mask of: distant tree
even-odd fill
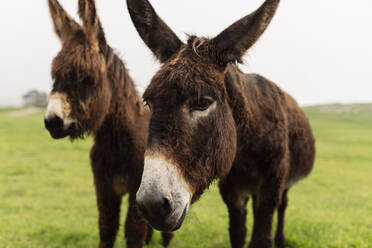
[[[37,107],[42,108],[47,106],[47,95],[46,93],[35,90],[30,90],[22,97],[23,101],[23,105],[27,107]]]

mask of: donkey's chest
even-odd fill
[[[245,192],[248,194],[253,194],[257,191],[260,186],[262,182],[262,175],[258,169],[256,167],[254,163],[250,162],[236,161],[234,165],[230,174],[230,177],[232,177],[234,182]]]
[[[126,194],[129,190],[131,182],[131,179],[135,178],[132,171],[130,167],[133,166],[129,163],[124,163],[124,161],[118,160],[117,160],[115,164],[111,164],[110,169],[111,167],[111,170],[107,170],[107,178],[112,187],[112,188],[117,195],[122,196]]]
[[[129,190],[129,180],[127,175],[114,175],[111,181],[111,182],[113,189],[117,195],[122,196],[126,194]]]
[[[100,146],[96,145],[95,149],[93,150],[92,157],[92,161],[93,171],[96,175],[104,180],[106,184],[110,185],[112,189],[117,195],[122,196],[129,192],[137,183],[140,179],[141,172],[143,168],[140,160],[134,159],[134,155],[133,148],[123,149],[118,150],[113,148],[114,147]]]
[[[135,178],[130,176],[132,170],[130,170],[128,162],[124,164],[122,160],[118,159],[115,156],[107,157],[96,160],[92,160],[92,164],[93,172],[97,178],[105,184],[110,186],[111,188],[117,195],[122,196],[129,191],[130,182],[130,178]]]

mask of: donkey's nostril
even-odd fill
[[[168,198],[164,197],[155,197],[151,199],[146,199],[144,202],[142,198],[137,198],[136,203],[137,206],[139,211],[141,212],[144,217],[147,217],[159,219],[163,219],[169,216],[172,212],[172,206],[171,202]]]
[[[44,122],[46,129],[51,130],[59,129],[63,128],[63,120],[57,116],[52,116],[54,117],[46,118],[45,118]]]
[[[163,198],[163,204],[162,208],[163,210],[163,214],[166,216],[170,214],[172,210],[171,204],[169,200],[167,198]]]
[[[169,199],[164,197],[162,197],[157,200],[157,201],[152,202],[150,209],[151,209],[152,214],[161,218],[165,218],[172,212],[172,208],[171,203]]]
[[[70,132],[72,130],[65,130],[63,120],[57,116],[51,116],[53,117],[48,117],[44,119],[45,128],[49,131],[50,134],[53,138],[58,139],[66,137]]]

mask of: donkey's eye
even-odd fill
[[[144,99],[143,102],[143,104],[151,109],[151,104],[148,100]]]
[[[211,97],[202,97],[197,101],[191,104],[190,109],[192,111],[203,111],[207,110],[214,101]]]

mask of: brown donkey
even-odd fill
[[[165,231],[176,230],[181,226],[190,205],[197,200],[214,179],[220,179],[219,187],[222,197],[228,208],[230,221],[229,225],[230,237],[232,247],[244,247],[246,235],[246,205],[250,195],[253,199],[254,228],[249,248],[272,248],[272,225],[274,213],[278,209],[278,224],[275,241],[277,247],[285,247],[284,226],[284,214],[287,203],[287,193],[291,186],[309,174],[312,169],[315,155],[314,138],[307,118],[294,99],[269,80],[255,74],[245,74],[238,70],[236,63],[241,62],[244,54],[258,39],[270,22],[276,11],[280,0],[268,0],[255,12],[241,19],[212,39],[191,36],[185,45],[158,16],[147,0],[127,0],[130,15],[139,34],[163,65],[153,78],[144,95],[152,114],[150,121],[148,142],[145,154],[145,163],[141,184],[137,194],[137,202],[146,219],[157,229]]]
[[[113,247],[119,225],[119,218],[121,201],[124,194],[129,193],[129,208],[125,226],[125,234],[127,241],[127,247],[132,248],[142,247],[145,238],[150,241],[152,230],[138,214],[138,210],[135,206],[135,194],[139,186],[143,169],[143,162],[148,132],[149,111],[145,109],[132,81],[123,63],[106,42],[104,32],[97,15],[94,0],[79,0],[79,14],[83,22],[82,26],[75,22],[64,10],[56,0],[48,1],[56,33],[62,42],[62,49],[54,60],[52,66],[53,88],[50,94],[48,106],[45,118],[45,125],[53,138],[63,138],[68,136],[72,139],[81,138],[90,133],[94,135],[94,145],[91,150],[91,164],[94,178],[99,214],[100,247]],[[172,237],[171,233],[163,233],[163,241],[166,246]]]

